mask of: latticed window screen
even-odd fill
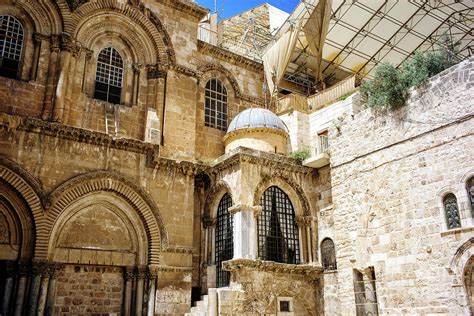
[[[265,260],[293,264],[298,264],[300,256],[298,233],[298,228],[295,222],[295,216],[294,209],[287,195],[282,190],[275,186],[272,186],[265,191],[261,199],[261,203],[263,210],[258,219],[258,245],[259,257]]]
[[[124,70],[122,57],[120,55],[112,46],[104,49],[99,53],[98,57],[96,77],[96,82],[94,98],[116,104],[120,104],[121,98],[123,75]]]
[[[225,88],[221,82],[217,79],[211,79],[206,83],[205,94],[205,126],[216,128],[225,131],[227,128],[227,93]]]
[[[468,195],[470,199],[471,211],[471,215],[474,219],[474,177],[473,177],[469,179],[467,183],[467,187]]]
[[[11,16],[5,15],[0,17],[0,75],[6,77],[16,79],[20,63],[24,37],[23,27],[19,21]]]
[[[216,273],[216,286],[221,287],[228,286],[230,279],[230,273],[222,269],[222,262],[233,259],[233,219],[231,215],[228,211],[232,204],[232,200],[229,194],[226,193],[222,198],[219,204],[217,212],[217,218],[215,242],[215,251]]]
[[[461,227],[461,223],[458,206],[457,204],[457,200],[454,194],[450,193],[445,196],[443,200],[444,205],[447,224],[448,229],[451,229]]]
[[[337,268],[336,261],[335,246],[333,241],[329,238],[326,238],[322,241],[321,246],[321,259],[323,268],[327,270],[336,270]]]

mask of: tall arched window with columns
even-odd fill
[[[229,212],[229,209],[232,205],[232,200],[230,195],[227,192],[222,198],[218,206],[215,242],[215,252],[216,274],[216,286],[219,287],[229,286],[230,274],[222,269],[222,262],[233,259],[233,220],[232,216]]]
[[[122,57],[116,49],[112,47],[105,48],[99,53],[97,63],[96,80],[94,98],[109,102],[109,103],[120,104],[121,100],[122,89],[124,68]]]
[[[22,24],[14,17],[7,15],[2,15],[0,18],[0,72],[1,76],[15,79],[18,77],[18,73],[22,52],[24,37],[24,32]]]
[[[275,186],[270,186],[264,193],[261,198],[262,212],[258,219],[258,256],[264,260],[293,264],[298,264],[300,261],[300,256],[298,228],[295,221],[295,212],[292,203],[286,194],[279,188]]]
[[[206,85],[205,92],[205,126],[214,128],[225,131],[227,128],[227,92],[224,86],[220,80],[213,78],[208,81]]]
[[[461,227],[461,222],[459,210],[457,202],[457,199],[455,195],[451,193],[449,193],[444,197],[443,202],[445,213],[446,218],[447,226],[448,229],[452,229]]]

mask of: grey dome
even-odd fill
[[[227,133],[229,133],[240,129],[263,128],[267,128],[280,130],[288,134],[288,129],[283,121],[275,114],[269,110],[261,108],[250,108],[238,114],[231,122],[228,128]]]

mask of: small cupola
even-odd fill
[[[275,114],[269,110],[261,108],[251,108],[240,113],[232,120],[224,137],[225,151],[226,153],[238,147],[245,147],[258,150],[282,154],[287,154],[288,129],[283,121]]]

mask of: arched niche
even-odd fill
[[[147,264],[147,238],[145,228],[140,218],[129,203],[120,197],[110,192],[92,192],[77,199],[66,208],[57,219],[54,224],[49,242],[49,250],[48,259],[60,262],[70,263],[126,266]]]

